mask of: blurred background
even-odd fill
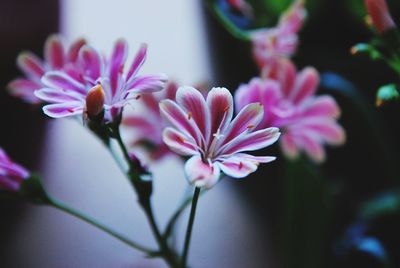
[[[274,163],[260,167],[260,171],[244,180],[224,180],[200,199],[189,262],[195,267],[400,267],[400,232],[398,160],[400,127],[398,123],[399,109],[397,102],[375,108],[375,92],[380,85],[396,81],[396,74],[382,63],[350,55],[349,50],[355,43],[368,41],[373,36],[364,23],[365,11],[362,0],[339,0],[333,1],[307,0],[308,19],[299,36],[300,46],[294,60],[299,69],[309,65],[316,67],[323,76],[319,92],[332,94],[342,108],[341,124],[346,128],[347,142],[341,147],[328,149],[326,164],[316,166],[306,158],[291,162],[282,157],[277,146],[268,149],[268,154],[281,156]],[[234,91],[240,83],[246,82],[259,73],[251,57],[251,45],[231,36],[201,1],[116,0],[112,1],[76,0],[39,0],[34,2],[26,0],[1,0],[0,5],[0,32],[3,41],[0,45],[0,87],[4,89],[8,82],[19,74],[14,61],[20,51],[30,50],[42,56],[44,41],[50,33],[61,32],[67,41],[82,37],[109,53],[115,39],[125,37],[130,45],[131,56],[143,41],[149,44],[149,55],[141,73],[164,73],[181,84],[190,85],[206,81],[211,86],[224,86]],[[9,96],[3,89],[0,93],[0,113],[3,120],[0,135],[0,145],[18,162],[43,174],[49,191],[62,200],[98,218],[132,238],[155,244],[130,187],[100,142],[74,120],[52,120],[44,117],[35,109]],[[0,200],[0,267],[164,267],[164,262],[148,260],[118,241],[69,216],[49,208],[33,206],[14,201]],[[178,160],[166,159],[153,168],[155,176],[155,209],[160,224],[165,223],[183,195],[186,183]],[[261,15],[257,21],[242,27],[258,27],[273,26],[279,18],[279,14],[289,6],[290,0],[249,1]],[[400,2],[388,1],[393,17],[400,18]]]

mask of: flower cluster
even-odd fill
[[[23,167],[18,164],[13,162],[4,151],[1,147],[0,150],[0,190],[3,190],[15,192],[19,190],[22,182],[30,176],[30,173]]]
[[[303,0],[295,0],[291,6],[282,15],[277,26],[273,28],[257,30],[252,34],[253,50],[254,59],[260,68],[260,76],[254,78],[247,84],[240,85],[235,95],[235,102],[239,110],[251,103],[258,102],[262,103],[264,108],[264,116],[258,128],[275,127],[281,128],[282,134],[280,145],[286,156],[293,158],[297,157],[300,151],[304,151],[314,162],[321,162],[325,160],[324,144],[339,145],[345,141],[345,134],[343,128],[336,122],[340,115],[340,109],[334,99],[329,95],[315,96],[319,81],[319,74],[314,68],[308,67],[297,73],[295,65],[290,61],[290,57],[295,53],[298,42],[297,34],[304,23],[306,12]]]
[[[189,181],[199,187],[211,188],[218,180],[222,170],[226,175],[236,178],[241,178],[256,170],[259,163],[265,163],[273,161],[276,157],[260,156],[254,156],[241,152],[258,150],[270,145],[276,141],[280,134],[277,128],[268,128],[255,131],[263,116],[263,106],[259,103],[253,103],[244,107],[233,120],[233,97],[226,88],[212,88],[206,98],[196,89],[191,87],[180,87],[176,95],[176,102],[171,100],[164,100],[160,102],[160,109],[163,116],[172,126],[165,129],[163,135],[164,141],[175,153],[192,157],[185,163],[185,172]]]
[[[64,71],[68,72],[76,69],[77,65],[78,54],[80,50],[87,42],[83,39],[78,39],[68,48],[64,46],[60,36],[56,35],[51,35],[46,41],[44,48],[44,62],[31,52],[21,52],[17,59],[17,65],[26,76],[23,78],[18,78],[10,82],[7,87],[12,95],[20,98],[29,103],[40,103],[41,99],[37,98],[34,94],[35,91],[41,89],[44,85],[41,80],[42,76],[49,71]]]
[[[340,114],[340,110],[334,99],[329,95],[315,96],[320,77],[314,68],[308,67],[297,73],[295,66],[290,61],[284,60],[277,71],[269,73],[267,77],[261,78],[253,78],[248,84],[244,84],[240,86],[236,93],[235,98],[236,103],[239,108],[243,107],[249,103],[258,102],[264,104],[264,117],[259,127],[266,127],[273,126],[281,128],[282,132],[282,136],[280,143],[284,153],[289,157],[293,158],[298,156],[300,150],[304,150],[314,161],[321,162],[326,158],[322,144],[327,143],[333,145],[339,145],[343,143],[345,139],[344,130],[336,121]]]
[[[121,108],[131,100],[139,97],[138,94],[144,93],[148,93],[161,90],[164,86],[166,79],[166,75],[149,75],[137,76],[138,71],[145,60],[147,48],[144,44],[137,53],[127,73],[124,72],[124,67],[127,56],[128,48],[127,43],[123,40],[118,40],[115,44],[112,54],[110,58],[104,58],[97,50],[90,46],[86,45],[81,48],[78,55],[77,64],[76,68],[68,72],[64,71],[51,71],[46,73],[42,78],[42,82],[45,87],[35,91],[35,95],[42,100],[50,104],[44,106],[43,110],[48,116],[56,118],[72,116],[87,112],[89,116],[97,116],[103,107],[105,113],[105,121],[111,121],[120,115]],[[94,94],[87,94],[92,91]],[[87,107],[87,103],[92,104]]]
[[[142,95],[137,104],[136,109],[129,114],[125,114],[123,118],[122,123],[128,135],[132,149],[138,149],[143,148],[151,160],[158,160],[172,153],[165,144],[162,139],[162,132],[167,125],[161,117],[159,106],[159,102],[166,99],[175,100],[175,97],[178,86],[175,82],[168,82],[164,90],[151,94],[146,94]]]
[[[303,25],[306,15],[306,11],[304,7],[304,0],[296,0],[289,8],[286,12],[283,13],[279,21],[278,25],[272,28],[265,28],[254,31],[251,36],[253,47],[253,56],[260,69],[267,68],[280,64],[281,59],[290,57],[295,53],[298,43],[298,39],[297,34]]]

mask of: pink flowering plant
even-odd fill
[[[35,175],[9,158],[4,151],[0,149],[0,194],[19,198],[39,204],[52,206],[76,217],[100,229],[150,257],[161,257],[171,267],[188,267],[187,261],[197,202],[201,191],[211,189],[223,177],[243,178],[257,170],[259,164],[273,161],[276,157],[268,156],[258,156],[247,153],[268,147],[278,140],[280,133],[277,127],[258,127],[264,117],[264,108],[260,102],[250,103],[239,109],[234,117],[235,106],[232,94],[225,88],[213,88],[207,93],[189,86],[178,87],[174,82],[167,83],[167,77],[163,74],[140,75],[139,72],[146,59],[147,45],[141,45],[127,70],[128,44],[122,39],[116,41],[110,56],[106,56],[80,38],[66,52],[59,36],[51,36],[45,44],[45,62],[32,54],[23,54],[18,57],[17,63],[26,76],[10,82],[9,87],[11,94],[33,104],[42,103],[44,114],[54,119],[75,117],[81,120],[84,126],[104,142],[105,147],[112,152],[118,163],[120,158],[113,148],[116,143],[122,153],[125,164],[120,166],[138,196],[138,202],[145,213],[159,248],[148,248],[135,241],[131,240],[96,220],[58,200],[47,192],[39,176]],[[150,159],[156,161],[169,154],[180,155],[185,164],[184,171],[189,184],[194,185],[195,191],[189,202],[185,201],[173,215],[164,232],[157,224],[152,206],[152,172],[143,164],[142,156],[137,147],[148,153]],[[191,200],[192,207],[188,223],[183,250],[177,250],[169,241],[175,223]],[[120,132],[123,127],[136,133],[128,138],[132,146],[124,140]],[[133,108],[133,113],[124,112],[125,108]],[[135,113],[141,110],[146,116]]]
[[[17,64],[20,70],[24,73],[25,77],[16,79],[10,82],[8,85],[9,92],[14,96],[20,98],[26,102],[34,104],[43,102],[33,94],[34,92],[44,87],[44,85],[41,80],[42,76],[49,71],[73,71],[77,66],[78,55],[80,48],[86,44],[85,39],[78,39],[68,48],[64,45],[60,36],[56,35],[51,35],[46,41],[44,48],[45,59],[41,60],[37,56],[30,52],[24,52],[20,53],[17,59]]]
[[[162,258],[169,267],[189,268],[189,252],[197,205],[202,193],[208,192],[225,178],[243,179],[247,177],[257,183],[260,165],[277,167],[282,177],[282,207],[282,244],[285,257],[282,261],[284,267],[323,267],[318,257],[310,266],[305,255],[303,264],[295,258],[312,248],[312,255],[322,255],[326,244],[322,241],[327,232],[333,212],[330,205],[334,191],[321,175],[332,157],[330,151],[340,154],[338,148],[346,143],[346,131],[342,125],[341,116],[346,110],[324,86],[324,75],[319,64],[299,66],[294,55],[300,51],[301,31],[306,27],[307,11],[306,0],[292,0],[275,21],[268,26],[257,25],[259,13],[255,1],[237,0],[206,0],[206,4],[228,32],[240,42],[247,42],[248,50],[243,52],[253,66],[254,73],[234,84],[231,91],[221,85],[203,91],[200,86],[182,85],[170,80],[164,73],[142,74],[142,67],[147,59],[147,44],[138,47],[130,62],[128,62],[128,43],[123,39],[116,40],[110,54],[104,53],[80,38],[67,47],[58,35],[51,35],[45,43],[43,60],[29,52],[22,52],[16,60],[24,76],[10,82],[7,87],[10,94],[30,104],[41,107],[44,115],[53,119],[74,118],[81,122],[83,127],[103,142],[104,148],[111,153],[134,190],[139,204],[147,219],[157,246],[150,248],[128,238],[124,235],[53,197],[47,190],[40,177],[14,161],[0,148],[0,195],[21,199],[61,210],[107,233],[150,258]],[[193,189],[193,194],[179,206],[165,226],[160,226],[153,208],[153,181],[152,166],[171,156],[180,161],[189,189]],[[382,59],[400,75],[400,36],[385,0],[364,0],[368,14],[367,21],[377,37],[370,42],[352,47],[352,53],[366,53],[375,59]],[[178,248],[173,242],[176,224],[190,205],[190,209],[182,248]],[[397,84],[390,84],[378,89],[377,104],[399,97]]]
[[[324,144],[337,145],[343,144],[345,140],[345,133],[343,128],[336,122],[340,115],[340,109],[334,99],[328,95],[315,96],[319,82],[319,76],[317,71],[311,67],[307,67],[298,73],[295,67],[290,61],[286,60],[281,62],[280,66],[275,71],[265,75],[265,77],[258,77],[254,78],[247,84],[240,85],[235,95],[236,106],[240,108],[250,103],[258,101],[264,105],[264,117],[260,126],[265,127],[275,126],[280,128],[283,134],[280,143],[282,150],[287,157],[291,158],[295,158],[299,156],[300,151],[304,151],[311,159],[318,163],[325,160]]]

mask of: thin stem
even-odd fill
[[[116,231],[112,230],[111,228],[100,223],[95,219],[80,212],[53,198],[51,198],[51,203],[50,205],[64,212],[84,221],[92,225],[105,232],[126,244],[138,250],[148,254],[149,254],[155,251],[139,244],[127,238],[121,234]]]
[[[117,153],[113,147],[111,143],[108,147],[110,152],[120,169],[123,173],[126,173],[127,169],[127,165],[126,165],[122,162],[123,160]]]
[[[117,142],[129,166],[129,170],[133,184],[137,193],[139,196],[139,202],[143,209],[145,213],[150,224],[151,229],[154,235],[159,246],[160,253],[162,258],[172,267],[179,267],[179,262],[176,257],[173,251],[169,247],[165,238],[161,234],[156,222],[152,208],[150,196],[145,194],[144,197],[139,185],[142,185],[140,175],[132,164],[128,151],[121,137],[119,128],[118,126],[113,129],[113,135]]]
[[[122,138],[120,134],[119,127],[115,127],[117,128],[114,128],[114,133],[113,133],[116,140],[123,153],[124,156],[127,162],[129,163],[131,162],[129,154],[127,149],[124,143],[123,142]]]
[[[160,231],[155,220],[154,215],[150,201],[146,204],[142,206],[148,219],[150,224],[151,229],[159,245],[162,256],[168,264],[172,267],[179,267],[179,264],[176,257],[173,252],[169,248],[165,238],[162,236]]]
[[[196,210],[198,200],[200,193],[201,188],[197,187],[196,186],[194,193],[192,203],[192,205],[189,218],[188,225],[185,238],[184,247],[182,257],[182,268],[186,267],[187,258],[190,244],[191,237],[193,226]]]

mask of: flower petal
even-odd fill
[[[199,153],[193,140],[192,140],[185,135],[174,129],[169,127],[167,127],[163,132],[163,140],[168,147],[173,151],[179,154],[184,155],[192,155],[199,154]]]
[[[8,156],[5,151],[1,148],[0,149],[0,161],[3,162],[10,162],[10,160]]]
[[[85,45],[86,45],[86,40],[82,38],[76,40],[70,47],[67,54],[67,60],[71,62],[75,62],[78,58],[79,52],[81,48]]]
[[[208,105],[211,122],[211,130],[209,135],[212,135],[218,132],[223,134],[231,121],[233,113],[233,99],[231,93],[225,88],[212,88],[207,97],[207,105]],[[206,117],[203,117],[203,121]],[[211,136],[210,139],[213,137]]]
[[[114,96],[117,90],[120,74],[122,73],[122,69],[126,59],[128,48],[128,46],[125,40],[120,39],[115,43],[112,54],[110,62],[110,66],[109,73],[111,89],[112,96]]]
[[[53,104],[47,105],[43,107],[43,109],[44,113],[50,117],[55,118],[59,118],[72,116],[80,114],[82,114],[84,109],[84,103],[74,101],[76,102],[70,102]]]
[[[210,135],[210,111],[202,94],[196,89],[192,87],[180,87],[176,94],[176,102],[183,108],[186,113],[189,120],[194,120],[195,124],[198,128],[204,139],[207,140]]]
[[[151,116],[147,116],[145,117],[141,115],[127,115],[129,116],[124,116],[122,120],[122,124],[126,127],[140,133],[141,136],[146,136],[143,138],[147,138],[153,140],[160,140],[161,136],[161,131],[159,130],[160,126],[158,125],[159,123]]]
[[[142,44],[135,57],[133,61],[129,71],[127,75],[126,80],[129,83],[130,80],[135,76],[142,65],[145,62],[147,50],[147,44]]]
[[[248,154],[242,153],[238,153],[234,155],[236,156],[245,159],[249,161],[252,161],[258,163],[268,163],[273,161],[276,160],[276,157],[270,156],[255,156]]]
[[[261,149],[270,145],[277,141],[280,135],[279,129],[274,127],[260,130],[247,134],[241,135],[235,138],[231,141],[223,146],[220,150],[220,155],[228,155],[243,151],[252,151],[256,150]]]
[[[254,130],[263,118],[263,106],[259,103],[253,103],[245,106],[234,119],[230,124],[227,130],[226,136],[224,140],[225,144],[229,142],[236,137],[245,131]]]
[[[299,132],[301,131],[308,134],[310,133],[315,136],[318,136],[321,140],[325,141],[330,144],[335,145],[340,145],[344,143],[346,138],[345,133],[343,129],[336,121],[332,119],[322,118],[313,119],[305,120],[302,122],[291,127],[297,128]]]
[[[188,160],[185,164],[184,168],[186,176],[189,182],[189,183],[193,184],[197,187],[204,187],[208,189],[214,186],[218,182],[220,175],[220,169],[218,165],[213,163],[204,163],[199,155],[195,155]]]
[[[340,109],[333,97],[326,95],[322,95],[324,96],[319,96],[314,99],[308,103],[306,103],[304,107],[303,116],[312,117],[327,117],[338,118],[340,115]]]
[[[18,55],[17,60],[17,64],[20,69],[29,77],[36,78],[34,79],[40,80],[40,79],[45,72],[45,70],[42,62],[37,56],[32,53],[28,52],[23,52]]]
[[[79,51],[79,64],[82,68],[84,72],[85,76],[89,77],[90,78],[94,81],[100,76],[102,67],[102,59],[100,55],[97,50],[90,46],[86,45]]]
[[[224,160],[225,161],[218,162],[219,167],[220,167],[222,172],[227,175],[234,178],[242,178],[247,176],[251,173],[257,170],[258,166],[257,162],[247,160],[247,159],[242,158],[235,155]]]
[[[307,154],[311,159],[317,163],[320,163],[324,161],[326,157],[325,155],[325,151],[321,143],[317,137],[307,134],[309,135],[301,135],[301,142],[302,147]]]
[[[44,51],[46,62],[48,62],[52,70],[53,69],[59,69],[63,68],[64,65],[66,60],[65,58],[65,54],[63,45],[58,35],[52,35],[46,40],[45,47],[45,51]]]
[[[20,183],[16,181],[14,181],[4,176],[0,175],[0,189],[3,189],[13,191],[18,191],[19,187],[20,187]]]
[[[48,87],[50,88],[66,90],[71,90],[82,94],[86,94],[86,90],[84,85],[70,76],[65,73],[58,71],[50,71],[45,74],[42,78],[42,83]]]
[[[304,7],[304,0],[295,0],[291,6],[286,10],[280,18],[279,22],[279,26],[282,30],[283,32],[288,33],[296,33],[300,30],[304,23],[307,13]]]
[[[271,126],[271,121],[273,117],[271,113],[271,107],[275,106],[282,98],[281,85],[276,81],[269,79],[252,78],[247,85],[241,85],[236,92],[235,96],[235,100],[237,109],[241,109],[247,104],[259,102],[263,105],[264,109],[264,114],[263,118],[259,124],[257,128],[262,128],[266,127]]]
[[[34,95],[34,91],[41,88],[42,84],[31,80],[25,79],[15,79],[8,84],[7,87],[11,95],[22,99],[26,102],[35,104],[36,103],[40,103],[40,100]]]
[[[174,102],[170,100],[164,100],[159,103],[161,115],[173,126],[183,132],[187,135],[193,137],[197,144],[200,144],[201,138],[200,134],[197,127],[194,124],[193,120],[189,120],[187,114]]]
[[[44,101],[51,103],[59,103],[75,101],[83,101],[85,100],[85,96],[79,94],[73,91],[65,91],[57,89],[45,88],[41,88],[43,89],[37,90],[34,92],[35,96]]]
[[[303,69],[297,76],[294,87],[290,93],[290,97],[293,101],[296,104],[301,102],[308,97],[314,94],[316,90],[319,83],[319,77],[318,73],[314,68],[310,67]]]
[[[285,97],[288,97],[295,84],[297,72],[295,65],[289,60],[287,59],[280,59],[278,64],[273,65],[273,68],[267,69],[264,70],[264,72],[263,77],[264,77],[279,81],[280,87],[281,85],[282,92]],[[268,70],[268,72],[265,71]]]
[[[167,81],[167,76],[163,74],[158,74],[160,75],[147,75],[135,77],[135,78],[131,83],[127,84],[127,88],[126,92],[131,93],[131,92],[138,93],[149,93],[158,91],[162,90],[165,86],[165,84]]]
[[[283,134],[280,140],[280,145],[283,152],[288,158],[293,159],[299,156],[299,149],[293,136],[289,133],[287,133]]]
[[[171,81],[170,80],[165,88],[164,93],[165,91],[165,99],[169,99],[174,100],[176,99],[176,94],[178,87],[178,86],[175,82]]]

